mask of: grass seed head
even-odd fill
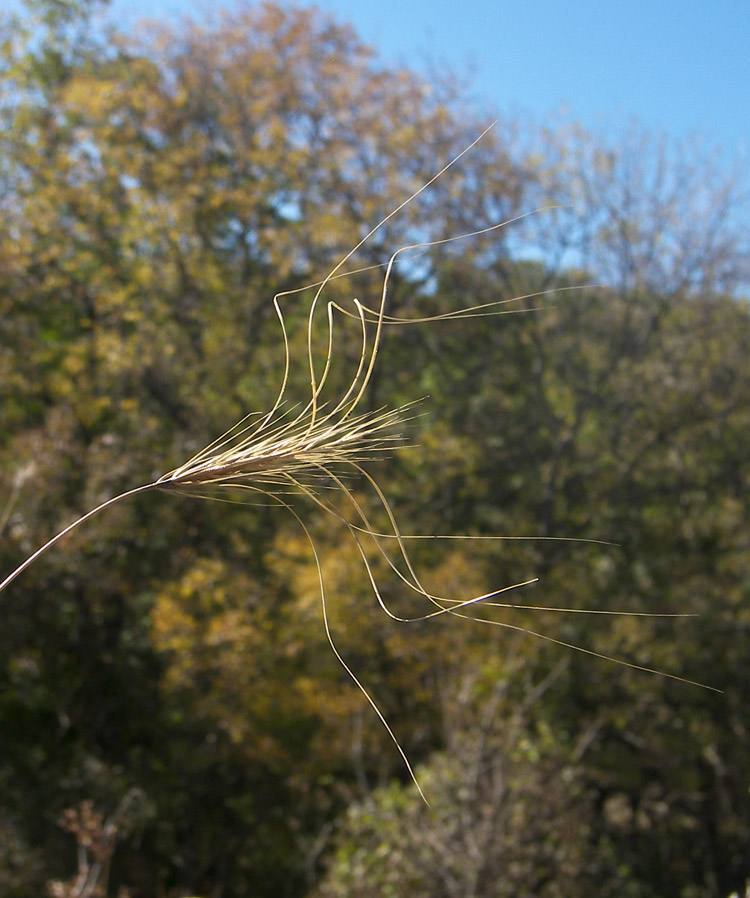
[[[376,365],[384,328],[526,311],[512,305],[552,291],[492,302],[430,317],[407,319],[388,314],[388,289],[394,265],[405,253],[495,231],[511,223],[507,221],[478,231],[397,249],[386,264],[378,301],[369,307],[354,299],[349,308],[333,302],[325,303],[328,352],[321,362],[313,353],[314,333],[326,286],[334,279],[354,273],[342,270],[350,258],[387,222],[439,178],[483,137],[486,131],[376,225],[316,284],[307,319],[307,364],[311,392],[302,406],[292,407],[286,397],[290,366],[290,349],[280,298],[300,290],[277,295],[272,301],[280,324],[285,356],[281,385],[275,403],[266,414],[243,419],[183,464],[154,481],[129,490],[100,504],[66,527],[22,563],[0,583],[0,591],[75,528],[111,506],[149,489],[215,498],[217,490],[244,490],[267,498],[290,513],[306,535],[318,573],[323,622],[328,642],[336,657],[387,730],[422,795],[407,756],[373,698],[340,653],[329,625],[326,591],[320,558],[311,532],[289,499],[290,488],[313,502],[318,509],[340,521],[355,541],[376,600],[392,620],[405,621],[391,610],[381,595],[366,543],[381,555],[404,586],[429,602],[428,610],[408,620],[420,620],[445,615],[471,619],[523,632],[561,646],[651,673],[661,673],[562,641],[523,626],[476,617],[477,606],[530,611],[546,610],[567,613],[605,613],[498,601],[499,596],[536,582],[534,577],[472,597],[438,596],[424,588],[410,557],[407,544],[414,539],[462,539],[475,537],[403,535],[387,498],[364,463],[404,443],[403,426],[412,413],[409,407],[362,412],[361,408]],[[337,402],[321,400],[332,366],[334,326],[337,314],[359,322],[360,354],[353,376]],[[344,470],[352,472],[371,489],[385,513],[389,526],[385,532],[374,528],[365,509],[344,480]],[[322,480],[344,500],[337,505],[319,489]],[[488,537],[498,539],[535,537]]]

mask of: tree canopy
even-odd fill
[[[446,319],[385,329],[378,363],[363,400],[368,411],[419,401],[403,430],[410,446],[370,465],[405,534],[483,537],[410,541],[409,551],[428,591],[466,598],[539,576],[537,585],[496,599],[569,611],[484,608],[485,624],[449,616],[402,625],[382,614],[352,534],[303,495],[291,498],[318,549],[336,644],[395,732],[432,804],[424,806],[386,732],[331,651],[321,622],[318,574],[306,535],[285,509],[143,494],[74,532],[0,594],[0,890],[9,895],[77,895],[76,840],[102,895],[161,896],[507,895],[726,898],[750,880],[748,717],[750,354],[748,243],[735,210],[739,184],[698,147],[676,147],[638,128],[610,139],[575,127],[525,127],[501,121],[455,166],[373,235],[350,262],[359,273],[327,283],[326,298],[372,305],[380,294],[384,265],[397,248],[481,230],[543,206],[555,207],[470,239],[426,248],[395,267],[388,294],[389,316]],[[377,224],[474,140],[486,127],[448,75],[441,84],[381,63],[350,29],[314,9],[243,5],[208,25],[159,26],[131,36],[97,24],[95,1],[40,0],[3,24],[0,107],[0,570],[10,571],[51,536],[97,503],[176,467],[244,416],[272,406],[284,368],[284,344],[272,296],[318,282]],[[291,405],[310,396],[306,325],[311,293],[285,296]],[[329,387],[341,390],[357,368],[361,340],[356,321],[337,325]],[[425,611],[381,558],[371,566],[384,600],[407,616]],[[376,526],[388,529],[388,516],[365,477],[354,472],[345,485]],[[504,316],[454,318],[451,312],[503,301]],[[622,611],[691,617],[623,617]]]

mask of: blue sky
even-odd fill
[[[730,155],[750,156],[750,3],[746,0],[631,0],[627,3],[610,0],[455,0],[318,0],[317,6],[354,26],[362,39],[374,47],[383,59],[406,63],[419,69],[428,63],[469,74],[470,93],[489,118],[513,112],[528,113],[537,121],[563,108],[569,117],[586,125],[613,127],[632,118],[679,139],[698,133]],[[177,21],[186,13],[208,20],[222,0],[112,0],[111,15],[122,25],[132,24],[140,15]]]

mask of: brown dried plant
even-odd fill
[[[363,463],[384,451],[399,447],[404,439],[398,428],[413,414],[409,406],[363,413],[359,411],[377,362],[383,329],[389,327],[534,311],[518,304],[565,288],[559,288],[497,301],[429,317],[401,318],[388,314],[388,291],[394,265],[405,253],[482,235],[510,225],[516,218],[476,231],[397,249],[386,264],[378,301],[372,308],[353,298],[350,309],[323,297],[329,282],[358,272],[342,270],[348,261],[374,234],[453,166],[485,135],[486,131],[378,223],[317,284],[275,295],[272,302],[280,324],[285,352],[284,371],[276,400],[268,413],[248,415],[182,465],[154,480],[108,499],[67,526],[37,550],[0,583],[0,592],[66,535],[107,508],[139,494],[155,490],[213,499],[229,492],[269,500],[290,512],[307,538],[317,569],[323,621],[327,641],[341,666],[362,693],[389,734],[422,795],[409,760],[377,704],[340,653],[331,632],[321,560],[310,530],[286,496],[292,493],[302,494],[345,526],[356,543],[374,595],[383,611],[395,621],[422,620],[449,614],[519,631],[570,649],[632,668],[698,685],[692,681],[603,654],[515,624],[475,617],[471,610],[478,605],[534,611],[662,617],[684,616],[551,607],[497,601],[501,595],[536,582],[537,577],[508,585],[468,598],[435,595],[423,587],[406,546],[410,540],[439,539],[567,539],[563,537],[517,537],[419,536],[402,534],[388,499]],[[289,342],[280,300],[284,296],[315,289],[307,317],[307,363],[311,393],[303,407],[289,408],[286,398],[290,367]],[[337,314],[357,321],[360,334],[360,354],[355,373],[338,402],[323,401],[322,394],[332,368],[335,318]],[[430,611],[408,619],[393,613],[382,597],[364,541],[370,540],[397,577],[411,590],[430,602]],[[355,472],[375,492],[390,525],[385,533],[374,528],[362,504],[343,480],[347,469]],[[324,301],[327,320],[327,353],[321,365],[314,356],[315,326]],[[320,490],[321,481],[345,498],[350,518]]]
[[[114,812],[107,818],[95,808],[91,801],[84,801],[77,807],[64,810],[58,822],[62,829],[74,835],[77,845],[77,873],[68,881],[52,880],[47,883],[47,894],[52,898],[106,898],[111,864],[118,840],[128,836],[147,819],[151,810],[143,792],[137,788],[132,788],[124,795]]]

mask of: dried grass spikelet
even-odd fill
[[[351,308],[327,301],[328,351],[320,373],[313,352],[313,324],[327,285],[333,280],[356,272],[341,272],[347,261],[388,221],[438,179],[484,136],[485,132],[374,227],[353,247],[315,288],[307,320],[307,351],[311,394],[304,407],[289,410],[285,399],[290,367],[289,344],[280,299],[293,291],[273,297],[285,348],[285,368],[277,399],[268,413],[246,417],[182,465],[155,480],[111,498],[67,526],[18,566],[0,585],[0,591],[71,531],[111,506],[143,492],[157,490],[213,499],[223,491],[244,491],[270,500],[293,515],[306,536],[317,568],[323,620],[328,643],[342,667],[363,694],[392,739],[418,789],[424,798],[407,756],[373,698],[339,652],[330,629],[321,561],[310,531],[286,496],[291,492],[301,493],[346,526],[358,548],[373,591],[383,611],[394,620],[406,621],[387,606],[378,587],[363,539],[371,539],[395,575],[410,589],[430,602],[430,611],[407,620],[423,620],[444,614],[472,618],[472,607],[477,605],[538,611],[597,614],[627,614],[631,612],[598,611],[498,602],[500,595],[535,582],[537,578],[514,583],[468,599],[435,595],[425,589],[415,571],[406,544],[411,540],[436,539],[522,539],[542,537],[415,536],[402,534],[387,498],[362,463],[402,442],[397,428],[411,413],[407,407],[364,413],[358,411],[375,367],[384,327],[527,311],[510,305],[544,294],[530,294],[430,317],[407,319],[387,315],[388,289],[393,266],[403,253],[488,233],[510,224],[506,221],[479,231],[397,249],[386,265],[378,304],[372,309],[354,298]],[[332,364],[334,321],[336,313],[358,321],[361,335],[359,361],[349,386],[337,402],[323,402],[322,395]],[[354,471],[371,486],[388,518],[389,532],[379,532],[372,525],[364,508],[341,477],[342,466]],[[475,618],[483,623],[519,631],[592,656],[697,685],[693,681],[625,661],[507,622]],[[323,479],[347,500],[353,521],[315,487]],[[684,616],[638,613],[634,616]]]

